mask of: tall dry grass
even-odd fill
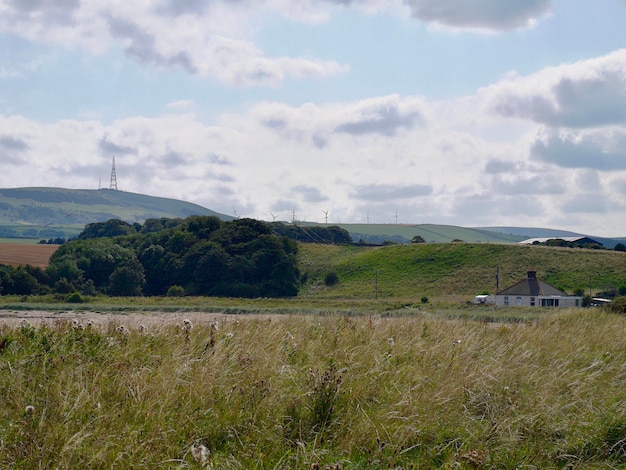
[[[624,317],[586,310],[569,310],[524,323],[497,324],[463,320],[447,320],[424,314],[401,318],[318,316],[234,317],[219,324],[166,326],[151,330],[133,326],[132,330],[118,322],[90,326],[62,323],[40,326],[3,327],[0,336],[0,466],[4,468],[520,468],[616,468],[626,466],[626,347]]]

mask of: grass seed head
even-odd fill
[[[197,464],[204,465],[208,462],[209,451],[205,445],[199,444],[193,444],[191,447],[191,451],[192,457]]]

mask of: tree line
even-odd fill
[[[61,245],[51,258],[47,268],[0,266],[0,293],[24,295],[46,293],[94,295],[100,293],[116,296],[157,295],[194,295],[248,297],[288,297],[297,295],[300,276],[297,265],[297,244],[287,229],[283,234],[270,224],[252,219],[241,219],[225,222],[214,216],[192,216],[185,219],[148,219],[142,224],[132,224],[116,219],[87,225],[78,237]],[[326,232],[317,231],[308,238],[326,237],[328,243],[346,236],[334,229]]]

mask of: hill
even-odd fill
[[[612,249],[619,243],[626,243],[626,238],[621,237],[613,238],[599,237],[580,233],[562,230],[542,228],[520,227],[483,227],[477,229],[480,230],[490,231],[511,236],[521,236],[526,239],[531,238],[551,238],[568,237],[585,236],[593,239],[601,243],[605,248]]]
[[[371,298],[375,296],[391,298],[418,298],[423,295],[427,296],[466,299],[484,291],[494,294],[496,290],[496,272],[499,272],[499,288],[504,288],[524,278],[528,270],[536,270],[539,278],[571,294],[576,289],[595,292],[616,289],[626,285],[626,253],[606,250],[594,250],[510,244],[485,244],[455,243],[451,244],[419,244],[378,247],[336,246],[300,244],[299,266],[307,281],[303,294],[315,297],[336,298]],[[335,272],[340,281],[331,287],[324,286],[324,276],[330,272]]]
[[[406,225],[400,224],[336,224],[349,232],[355,242],[362,240],[368,243],[382,243],[386,241],[401,243],[409,243],[414,236],[419,236],[429,243],[450,242],[454,240],[476,243],[515,243],[528,238],[522,235],[507,234],[485,229],[466,228],[457,226],[429,224]]]
[[[201,206],[187,202],[177,200],[108,189],[94,190],[33,187],[27,188],[0,189],[0,237],[9,238],[23,238],[44,239],[60,237],[66,238],[76,235],[89,223],[106,221],[113,218],[117,218],[130,222],[141,222],[150,218],[184,218],[191,215],[214,215],[224,220],[232,220],[232,217],[217,213]]]

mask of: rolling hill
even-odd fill
[[[475,243],[516,243],[530,237],[519,235],[512,235],[484,229],[466,228],[457,226],[429,224],[406,225],[388,224],[337,224],[342,228],[348,231],[355,242],[362,240],[368,243],[382,243],[386,241],[401,243],[409,243],[414,236],[419,236],[429,243],[447,243],[457,240]]]
[[[14,241],[18,239],[36,241],[41,239],[70,238],[79,234],[87,223],[102,222],[116,217],[131,223],[142,222],[149,218],[184,218],[191,215],[203,215],[216,216],[223,220],[233,220],[232,216],[225,215],[195,204],[178,200],[107,189],[93,190],[38,187],[0,189],[0,237]],[[429,243],[448,243],[454,241],[462,241],[470,243],[515,243],[533,237],[551,237],[584,235],[566,231],[538,228],[510,227],[482,227],[470,228],[448,225],[424,224],[361,224],[340,223],[335,224],[348,231],[355,242],[362,241],[373,244],[381,244],[385,242],[408,243],[417,235]],[[584,234],[603,243],[605,247],[612,248],[618,243],[624,243],[626,239],[607,239]],[[305,227],[321,224],[298,221],[298,226]]]
[[[203,215],[216,216],[224,220],[233,220],[230,216],[223,215],[198,205],[182,201],[121,191],[104,189],[97,190],[34,187],[28,188],[0,189],[0,238],[22,238],[43,239],[60,237],[67,238],[76,235],[89,223],[107,221],[115,217],[130,222],[141,222],[149,218],[184,218],[191,215]]]
[[[498,274],[500,290],[523,279],[528,270],[535,270],[541,279],[571,294],[576,289],[583,289],[586,293],[591,289],[593,294],[607,290],[614,290],[626,285],[626,253],[613,251],[511,244],[471,243],[430,243],[376,247],[339,246],[300,244],[299,266],[307,282],[303,294],[315,298],[372,298],[376,295],[380,298],[418,298],[423,295],[439,298],[457,298],[467,300],[484,291],[493,294],[496,290],[496,273]],[[337,274],[338,282],[331,286],[325,286],[324,278],[329,271]]]

